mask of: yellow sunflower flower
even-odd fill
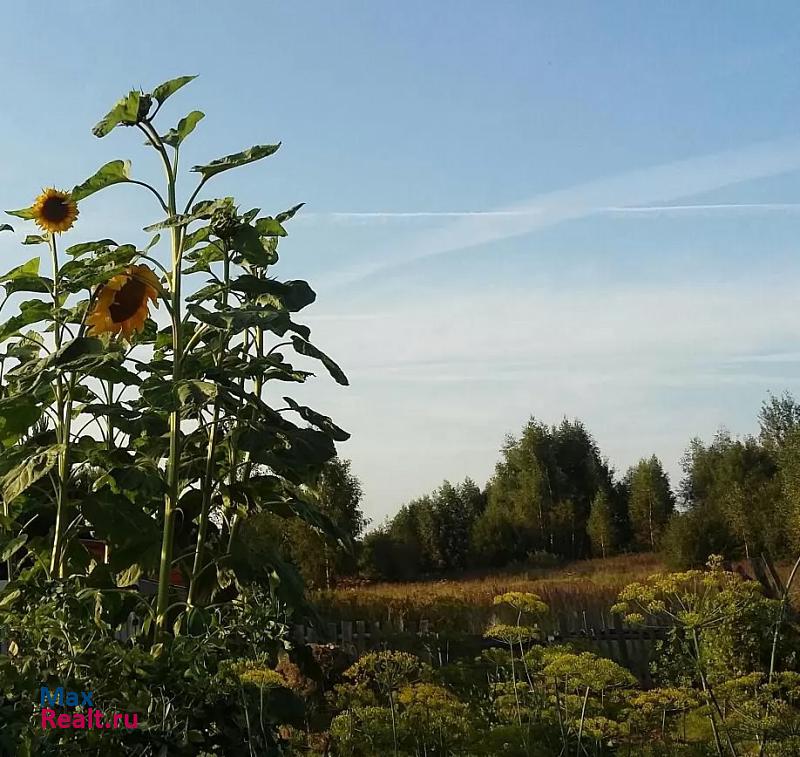
[[[35,223],[44,231],[54,233],[60,233],[69,230],[73,225],[79,213],[77,204],[71,197],[69,193],[52,188],[48,188],[37,197],[31,209]]]
[[[99,291],[91,311],[86,320],[91,335],[108,333],[128,338],[132,333],[141,331],[149,314],[149,304],[151,300],[158,307],[158,298],[161,286],[157,276],[147,265],[136,265],[127,267],[125,272],[112,277]]]

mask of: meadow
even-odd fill
[[[405,584],[369,584],[316,594],[317,607],[331,616],[359,617],[396,626],[403,617],[414,630],[423,619],[432,622],[426,633],[384,634],[373,651],[359,650],[335,666],[321,661],[316,684],[306,687],[315,717],[306,728],[286,732],[297,751],[364,757],[375,755],[583,755],[794,755],[800,747],[800,675],[793,670],[798,638],[786,592],[776,599],[758,582],[743,576],[743,565],[730,566],[717,556],[704,569],[670,573],[652,554],[588,561],[559,567]],[[581,608],[598,607],[624,625],[624,634],[648,628],[647,677],[588,637],[554,638],[546,632],[554,616],[578,617]],[[479,633],[485,644],[447,655],[431,653],[437,642],[460,633]],[[337,647],[313,644],[308,647],[321,660]],[[788,582],[788,566],[781,566],[782,581]]]
[[[549,617],[540,621],[543,628],[555,630],[556,622],[581,627],[585,611],[594,622],[602,615],[606,615],[624,586],[665,569],[662,560],[651,552],[570,562],[560,566],[477,573],[471,576],[408,582],[355,582],[332,589],[315,592],[310,598],[322,617],[329,621],[351,621],[386,622],[395,625],[429,621],[433,630],[439,632],[456,630],[480,635],[499,610],[493,603],[493,597],[510,592],[530,592],[540,597],[550,608]]]

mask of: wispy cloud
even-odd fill
[[[620,207],[610,207],[598,209],[598,212],[620,214],[653,214],[718,211],[727,212],[755,211],[760,212],[795,212],[800,211],[800,203],[724,203],[700,204],[662,205],[634,206]]]
[[[558,422],[562,414],[583,419],[611,460],[621,471],[645,454],[658,453],[677,482],[681,455],[692,435],[708,439],[724,421],[736,432],[753,432],[757,407],[769,390],[798,389],[797,375],[788,359],[799,355],[795,322],[786,315],[800,309],[800,295],[790,278],[763,274],[758,278],[709,286],[707,281],[666,282],[654,279],[630,289],[623,280],[601,288],[533,288],[520,281],[500,290],[483,288],[479,283],[431,300],[423,290],[390,302],[377,290],[368,302],[343,302],[343,307],[363,309],[309,316],[316,340],[345,367],[353,385],[343,394],[333,382],[321,381],[298,387],[298,398],[329,412],[354,435],[342,452],[357,462],[368,490],[370,512],[387,512],[445,479],[459,480],[468,474],[483,483],[490,474],[505,433],[517,431],[530,412],[546,422]]]
[[[481,217],[528,217],[540,215],[546,210],[541,207],[518,210],[471,210],[449,211],[345,211],[305,213],[300,220],[328,220],[336,222],[356,221],[361,222],[415,219]],[[800,212],[800,203],[714,203],[709,204],[654,205],[638,206],[614,206],[593,208],[590,212],[594,214],[654,214],[715,211],[727,212],[747,211],[782,212]]]
[[[771,142],[633,171],[536,196],[525,202],[497,210],[460,213],[455,216],[452,223],[414,238],[400,240],[370,260],[341,273],[328,283],[335,286],[349,284],[412,262],[529,233],[545,227],[601,212],[626,213],[678,212],[670,202],[742,182],[794,171],[800,169],[800,138],[776,142]],[[745,209],[766,208],[785,211],[795,208],[793,203],[774,204],[700,205],[676,206],[686,210]],[[378,214],[371,217],[390,217],[385,214]]]

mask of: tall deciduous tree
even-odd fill
[[[767,447],[774,450],[782,448],[787,441],[789,436],[800,427],[800,405],[789,392],[785,392],[778,396],[771,394],[768,399],[763,402],[758,416],[760,429],[759,439]]]
[[[325,464],[317,488],[316,503],[320,511],[325,514],[341,533],[349,538],[351,545],[337,542],[307,523],[299,520],[290,521],[286,533],[289,551],[307,582],[313,586],[323,586],[330,587],[336,578],[353,572],[356,568],[355,553],[350,547],[361,534],[368,522],[360,508],[363,495],[361,484],[351,469],[351,462],[337,457]]]
[[[634,544],[641,549],[655,550],[658,545],[661,535],[674,508],[674,497],[671,491],[668,478],[658,458],[654,455],[647,459],[643,459],[629,470],[626,476],[626,483],[628,491],[628,508]]]
[[[569,558],[580,558],[589,554],[590,547],[586,529],[592,502],[599,489],[612,487],[611,470],[601,456],[594,440],[580,421],[563,421],[557,426],[549,426],[531,418],[518,439],[508,437],[488,490],[487,509],[476,526],[475,545],[488,564],[496,564],[512,559],[525,559],[530,553],[541,550]]]
[[[787,546],[795,553],[800,551],[800,429],[794,429],[785,439],[779,454],[780,481],[785,511],[785,527]]]
[[[719,432],[708,447],[694,439],[684,460],[685,476],[682,487],[684,502],[688,508],[706,513],[706,520],[723,523],[742,555],[748,558],[766,550],[775,556],[785,550],[785,529],[783,523],[787,503],[782,495],[778,461],[781,457],[787,466],[785,481],[787,486],[792,457],[789,448],[782,455],[776,447],[768,446],[751,437],[736,439],[726,432]],[[776,444],[778,436],[768,435]]]
[[[617,548],[618,537],[610,495],[604,490],[599,490],[592,503],[590,515],[587,524],[587,532],[592,543],[593,553],[605,557],[615,552]]]
[[[392,578],[412,578],[421,573],[436,573],[463,569],[473,563],[472,546],[473,526],[485,507],[485,495],[471,479],[467,478],[464,482],[454,485],[446,481],[438,489],[403,506],[390,522],[365,537],[362,558],[362,567],[369,576]]]

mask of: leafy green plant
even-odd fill
[[[280,653],[288,644],[287,611],[267,596],[245,592],[232,604],[213,612],[200,633],[167,638],[158,657],[151,654],[147,638],[118,639],[116,631],[126,614],[140,601],[135,592],[100,590],[102,566],[89,577],[76,576],[57,581],[40,575],[17,583],[18,594],[6,596],[0,634],[9,641],[9,656],[0,656],[0,706],[5,714],[1,754],[98,754],[158,754],[161,748],[174,755],[194,755],[201,751],[216,754],[236,754],[244,741],[263,751],[282,747],[278,727],[285,723],[303,724],[303,703],[276,669]],[[37,713],[39,686],[92,692],[95,706],[106,712],[137,713],[139,727],[133,731],[43,730]]]
[[[668,641],[659,652],[677,673],[672,680],[680,684],[698,685],[701,689],[717,753],[738,754],[726,709],[717,694],[718,686],[731,678],[767,669],[773,630],[781,603],[763,596],[761,587],[757,582],[744,579],[741,575],[723,570],[720,558],[712,556],[708,569],[654,575],[644,582],[631,584],[620,595],[619,602],[613,609],[630,622],[665,626],[669,631]]]
[[[241,209],[231,197],[203,196],[217,175],[265,159],[278,151],[280,143],[259,145],[191,168],[192,184],[186,192],[180,169],[181,147],[204,117],[193,110],[170,129],[159,122],[165,102],[195,77],[183,75],[146,92],[132,90],[93,129],[98,138],[123,130],[138,133],[165,173],[162,188],[135,177],[129,160],[113,160],[70,190],[46,189],[30,206],[10,213],[39,227],[23,243],[46,249],[51,263],[46,271],[38,255],[0,277],[4,304],[17,308],[0,328],[0,484],[0,554],[11,580],[0,595],[0,626],[8,634],[14,654],[3,665],[15,671],[7,697],[30,698],[20,686],[30,670],[48,681],[64,675],[82,687],[107,682],[88,657],[107,661],[149,655],[138,680],[163,689],[166,704],[160,711],[150,699],[142,732],[174,733],[178,725],[165,722],[192,703],[200,710],[222,699],[224,687],[214,689],[218,662],[256,628],[244,657],[255,659],[286,635],[274,602],[303,607],[303,587],[297,571],[283,559],[264,526],[268,518],[299,519],[349,550],[349,540],[317,506],[319,474],[348,435],[325,415],[282,395],[279,386],[306,381],[317,364],[342,386],[348,381],[337,364],[310,341],[310,329],[295,321],[295,314],[316,300],[307,281],[280,281],[272,276],[285,226],[302,206],[271,214]],[[106,238],[63,245],[65,236],[79,230],[97,192],[144,190],[154,203],[154,215],[144,227],[153,236],[143,247]],[[131,649],[114,639],[134,613],[140,625]],[[276,743],[272,717],[260,717],[266,745]],[[144,577],[156,579],[155,602],[137,588]],[[210,731],[202,731],[191,743],[216,743]],[[226,712],[230,721],[248,715],[245,708]],[[261,612],[252,597],[270,598]],[[193,695],[187,682],[204,680]],[[20,602],[36,610],[21,614]]]

